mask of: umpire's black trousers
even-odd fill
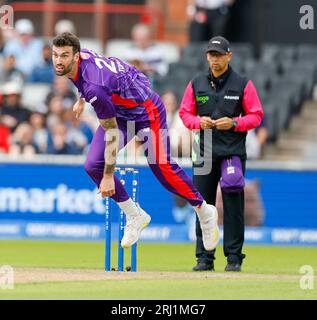
[[[242,253],[242,249],[244,241],[244,191],[237,193],[226,193],[222,192],[224,215],[223,223],[224,237],[223,242],[224,254],[227,258],[227,263],[237,263],[242,264],[242,260],[246,256]],[[220,159],[212,162],[212,168],[211,173],[204,175],[195,174],[195,169],[193,172],[193,181],[199,191],[206,201],[206,202],[215,206],[218,183],[221,177]],[[196,256],[199,261],[203,261],[212,265],[214,258],[215,250],[211,251],[205,251],[202,240],[202,234],[200,224],[196,214]],[[242,161],[243,174],[245,174],[245,161]]]

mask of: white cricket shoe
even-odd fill
[[[140,208],[140,215],[126,216],[126,225],[124,231],[124,235],[121,241],[121,245],[123,248],[127,248],[132,246],[133,244],[137,242],[140,236],[142,230],[146,227],[147,227],[151,220],[151,217],[144,210]]]
[[[212,205],[208,204],[207,203],[208,211],[210,211],[210,218],[200,222],[202,233],[202,238],[205,249],[208,251],[215,249],[219,241],[220,235],[218,225],[218,213],[216,207]]]

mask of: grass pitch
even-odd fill
[[[246,246],[244,250],[247,256],[242,267],[243,273],[227,273],[223,272],[226,262],[220,245],[217,250],[215,264],[215,272],[192,273],[191,269],[195,263],[194,250],[194,244],[154,244],[142,243],[138,245],[138,273],[103,272],[104,264],[104,244],[100,242],[61,242],[39,241],[2,241],[0,243],[0,267],[4,265],[10,265],[14,268],[15,276],[15,284],[14,289],[0,289],[0,299],[132,299],[136,300],[145,299],[253,299],[317,299],[317,282],[315,276],[314,289],[306,290],[300,288],[300,280],[302,276],[299,269],[304,265],[309,265],[317,273],[317,248],[310,247]],[[113,266],[115,267],[117,246],[113,246]],[[130,252],[126,251],[126,266],[129,265]]]

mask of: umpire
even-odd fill
[[[246,139],[247,131],[259,126],[262,120],[263,114],[262,106],[252,81],[237,74],[229,65],[233,55],[231,51],[229,41],[222,37],[218,36],[210,39],[206,53],[208,62],[210,67],[207,73],[198,74],[189,83],[185,91],[181,104],[179,114],[185,126],[195,132],[199,137],[200,156],[203,156],[203,165],[206,166],[206,162],[210,162],[211,170],[204,174],[194,169],[202,165],[193,159],[193,180],[199,191],[208,203],[215,205],[218,183],[220,182],[222,192],[224,213],[224,254],[227,259],[226,271],[241,271],[241,265],[245,256],[242,252],[244,237],[244,180],[246,156]],[[215,251],[206,251],[203,246],[201,230],[199,220],[196,218],[196,252],[197,264],[192,270],[197,271],[214,270]],[[204,151],[209,143],[212,157],[204,157]],[[205,134],[210,131],[210,136]]]

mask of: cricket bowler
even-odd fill
[[[99,120],[100,125],[96,131],[90,146],[85,165],[85,170],[98,187],[102,197],[110,197],[116,202],[126,215],[126,225],[121,243],[122,248],[130,247],[138,241],[142,230],[150,223],[151,217],[140,207],[134,203],[114,173],[116,165],[117,152],[125,146],[133,137],[128,132],[128,123],[134,123],[135,132],[144,147],[149,166],[156,177],[167,190],[186,199],[193,207],[197,214],[201,225],[204,248],[209,251],[214,249],[219,241],[218,216],[217,210],[214,206],[207,204],[192,182],[190,178],[184,171],[171,157],[165,107],[159,95],[152,90],[148,78],[136,68],[114,57],[104,57],[86,49],[81,49],[79,40],[74,34],[66,32],[53,38],[52,56],[56,75],[69,77],[78,90],[80,98],[74,106],[73,110],[78,118],[84,110],[85,101],[91,104]],[[152,197],[159,201],[159,194]]]

